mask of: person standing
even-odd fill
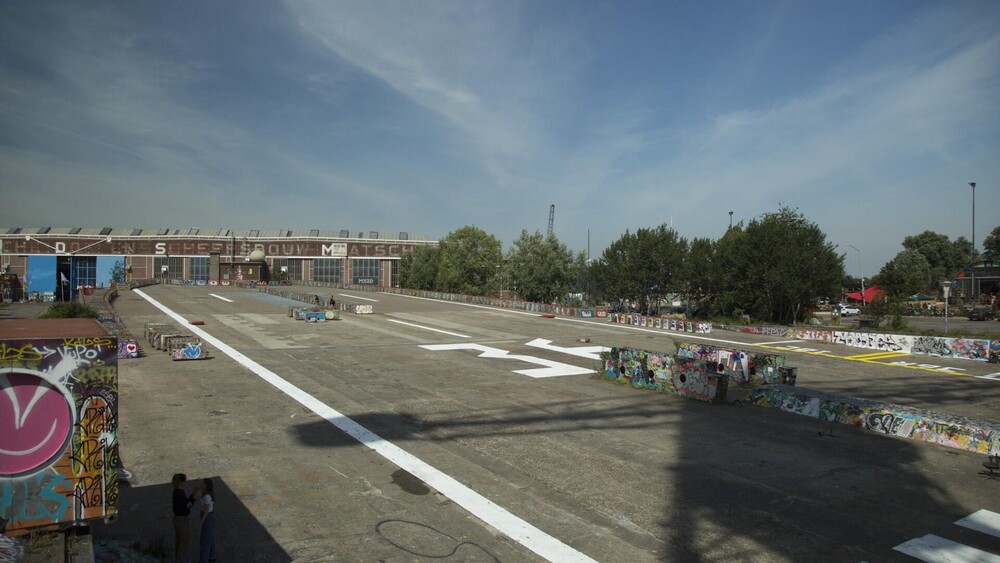
[[[173,475],[171,482],[174,488],[172,500],[173,520],[175,535],[175,562],[180,563],[190,563],[189,549],[190,537],[189,515],[194,502],[193,496],[187,494],[183,487],[187,476],[183,473],[178,473]]]
[[[215,498],[213,483],[212,478],[204,478],[199,489],[201,515],[200,519],[199,554],[199,563],[215,562],[216,558],[214,536],[215,524],[215,512],[214,508]]]

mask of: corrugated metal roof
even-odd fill
[[[341,229],[331,230],[307,229],[271,229],[267,230],[249,229],[235,229],[210,227],[190,228],[151,228],[73,227],[8,227],[0,226],[0,234],[11,235],[25,234],[30,235],[42,235],[118,236],[122,237],[141,236],[147,237],[162,236],[198,236],[205,237],[266,238],[305,237],[331,239],[339,238],[369,240],[404,240],[421,242],[431,240],[427,235],[393,231]]]

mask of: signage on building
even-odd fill
[[[104,237],[86,238],[34,237],[28,239],[11,237],[2,239],[2,253],[38,255],[53,254],[71,254],[83,250],[86,255],[191,256],[207,256],[214,253],[223,256],[242,256],[255,250],[262,250],[267,257],[338,258],[346,257],[357,258],[398,258],[417,245],[411,243],[288,241],[273,241],[247,242],[237,239],[234,244],[232,240],[179,239],[159,240],[112,239],[109,243]]]

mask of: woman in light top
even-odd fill
[[[198,490],[200,510],[200,534],[199,539],[200,563],[207,563],[216,561],[216,557],[214,537],[215,523],[215,513],[214,509],[215,497],[212,478],[204,478]]]

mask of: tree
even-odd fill
[[[835,294],[839,289],[844,273],[844,255],[836,254],[834,245],[826,240],[826,236],[815,223],[808,221],[802,214],[782,205],[778,212],[765,214],[759,219],[752,220],[746,228],[746,239],[740,248],[744,254],[737,261],[738,273],[745,279],[738,287],[746,308],[752,315],[767,321],[786,323],[804,320],[806,307],[819,296]]]
[[[473,294],[483,294],[502,263],[502,245],[495,237],[476,227],[466,226],[450,233],[440,241],[440,261],[435,284],[437,290]]]
[[[959,270],[972,261],[972,245],[968,240],[961,236],[951,242],[946,235],[927,230],[917,235],[905,237],[902,244],[905,250],[915,250],[924,256],[930,266],[930,285],[923,289],[928,290],[937,286],[940,280],[954,278]]]
[[[426,290],[434,290],[440,263],[440,249],[435,246],[419,246],[403,255],[400,261],[400,284],[406,288]]]
[[[628,231],[602,253],[599,277],[607,295],[618,299],[636,302],[643,311],[659,303],[666,294],[681,289],[684,276],[684,259],[688,246],[687,240],[678,236],[677,232],[665,225],[661,225],[655,229],[641,228],[632,236]]]
[[[508,277],[517,289],[518,294],[526,300],[549,303],[568,292],[575,279],[574,257],[571,251],[553,235],[543,237],[539,230],[530,235],[526,230],[522,230],[520,237],[514,241],[506,262]]]
[[[717,274],[715,262],[716,248],[715,242],[707,238],[695,238],[691,242],[684,260],[684,265],[682,279],[682,289],[689,299],[700,303],[716,291]]]
[[[922,254],[915,250],[903,250],[882,267],[879,274],[873,279],[891,298],[899,299],[917,293],[923,292],[932,285],[930,264]]]
[[[114,284],[123,284],[126,280],[126,270],[124,260],[117,260],[112,266],[110,270],[110,282]]]
[[[986,260],[1000,261],[1000,226],[996,226],[983,241],[983,259]]]

